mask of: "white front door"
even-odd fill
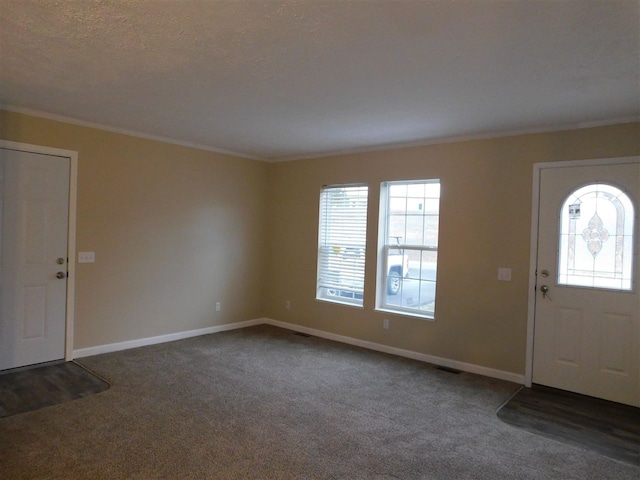
[[[69,182],[70,162],[69,158],[13,150],[1,147],[0,154],[1,247],[0,302],[0,370],[61,359],[65,357],[68,220],[69,222]]]
[[[638,244],[638,201],[640,197],[640,160],[635,159],[628,162],[540,169],[538,247],[533,356],[533,383],[544,385],[640,407],[639,370],[640,359],[639,340],[640,310]]]

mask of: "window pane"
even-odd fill
[[[406,210],[406,197],[391,197],[389,204],[389,213],[393,214],[394,213],[399,213],[404,214]]]
[[[396,182],[383,184],[383,197],[386,201],[385,230],[382,261],[381,269],[383,281],[378,290],[379,307],[429,317],[433,317],[435,310],[435,301],[436,281],[440,186],[438,181],[425,181],[423,182]]]
[[[437,271],[437,252],[433,251],[423,251],[421,256],[420,275],[420,295],[418,308],[427,313],[433,315],[435,311],[436,279]]]
[[[411,184],[407,185],[407,196],[410,197],[416,197],[422,199],[424,198],[425,194],[425,185],[422,183],[417,183],[415,184]]]
[[[406,212],[412,214],[421,214],[424,210],[424,198],[422,197],[417,198],[413,197],[407,197],[406,206]]]
[[[580,188],[570,194],[564,202],[560,216],[559,237],[558,284],[567,285],[622,290],[631,290],[632,284],[634,209],[630,199],[623,191],[612,185],[592,184]]]
[[[438,215],[439,211],[439,199],[426,199],[424,205],[424,209],[423,209],[425,214],[431,214]]]
[[[408,215],[406,218],[407,223],[405,244],[412,245],[423,245],[424,217],[420,215]]]
[[[387,244],[422,245],[433,247],[437,246],[439,215],[439,198],[410,197],[409,194],[423,194],[428,191],[431,195],[439,193],[439,184],[430,183],[413,183],[406,185],[406,190],[395,188],[400,185],[390,184],[389,191],[394,191],[398,194],[403,191],[407,194],[403,197],[388,197],[387,208]]]
[[[344,187],[329,187],[322,190],[320,200],[317,298],[362,305],[363,299],[366,238],[366,222],[368,190],[366,186],[346,186]]]
[[[388,230],[388,238],[387,242],[391,245],[396,245],[400,243],[404,243],[406,228],[406,215],[390,215],[388,222],[389,229]]]
[[[408,274],[407,277],[416,280],[420,280],[421,271],[422,253],[424,253],[420,250],[406,249],[405,253],[408,258],[409,262]]]
[[[437,270],[437,252],[410,249],[398,250],[390,250],[387,262],[389,272],[386,277],[385,287],[386,291],[386,306],[391,307],[398,307],[416,310],[423,314],[433,314],[435,309],[436,274]],[[403,263],[408,265],[408,271],[401,267]]]
[[[406,197],[407,193],[407,188],[406,184],[390,184],[389,189],[389,196],[392,197]]]
[[[425,184],[425,196],[428,198],[440,199],[440,183],[438,182],[430,182]]]
[[[436,215],[429,215],[424,217],[424,244],[428,246],[432,246],[436,247],[438,244],[438,237],[439,217]]]

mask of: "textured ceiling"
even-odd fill
[[[396,145],[425,143],[445,138],[561,128],[570,125],[606,123],[640,116],[640,1],[593,0],[327,1],[197,1],[193,0],[103,1],[75,0],[0,0],[0,104],[11,109],[28,109],[264,159],[288,159]]]

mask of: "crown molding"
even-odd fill
[[[0,104],[0,110],[4,110],[27,115],[85,127],[93,128],[134,137],[157,141],[196,149],[253,160],[266,161],[264,158],[254,156],[240,152],[232,151],[200,144],[179,140],[173,138],[139,132],[137,131],[115,127],[110,125],[87,121],[75,118],[27,108],[12,105]]]

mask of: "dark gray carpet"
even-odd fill
[[[418,479],[638,479],[640,468],[587,450],[567,445],[502,423],[495,412],[518,388],[516,384],[465,373],[451,374],[422,363],[301,335],[266,325],[82,359],[85,364],[109,380],[113,387],[101,394],[0,420],[0,471],[3,479]]]
[[[498,411],[498,417],[505,422],[541,435],[584,448],[590,449],[605,455],[640,466],[640,409],[616,403],[541,386],[533,388],[523,388]]]
[[[0,418],[7,417],[77,399],[101,392],[109,388],[108,383],[102,380],[74,362],[65,362],[13,371],[0,374]]]

